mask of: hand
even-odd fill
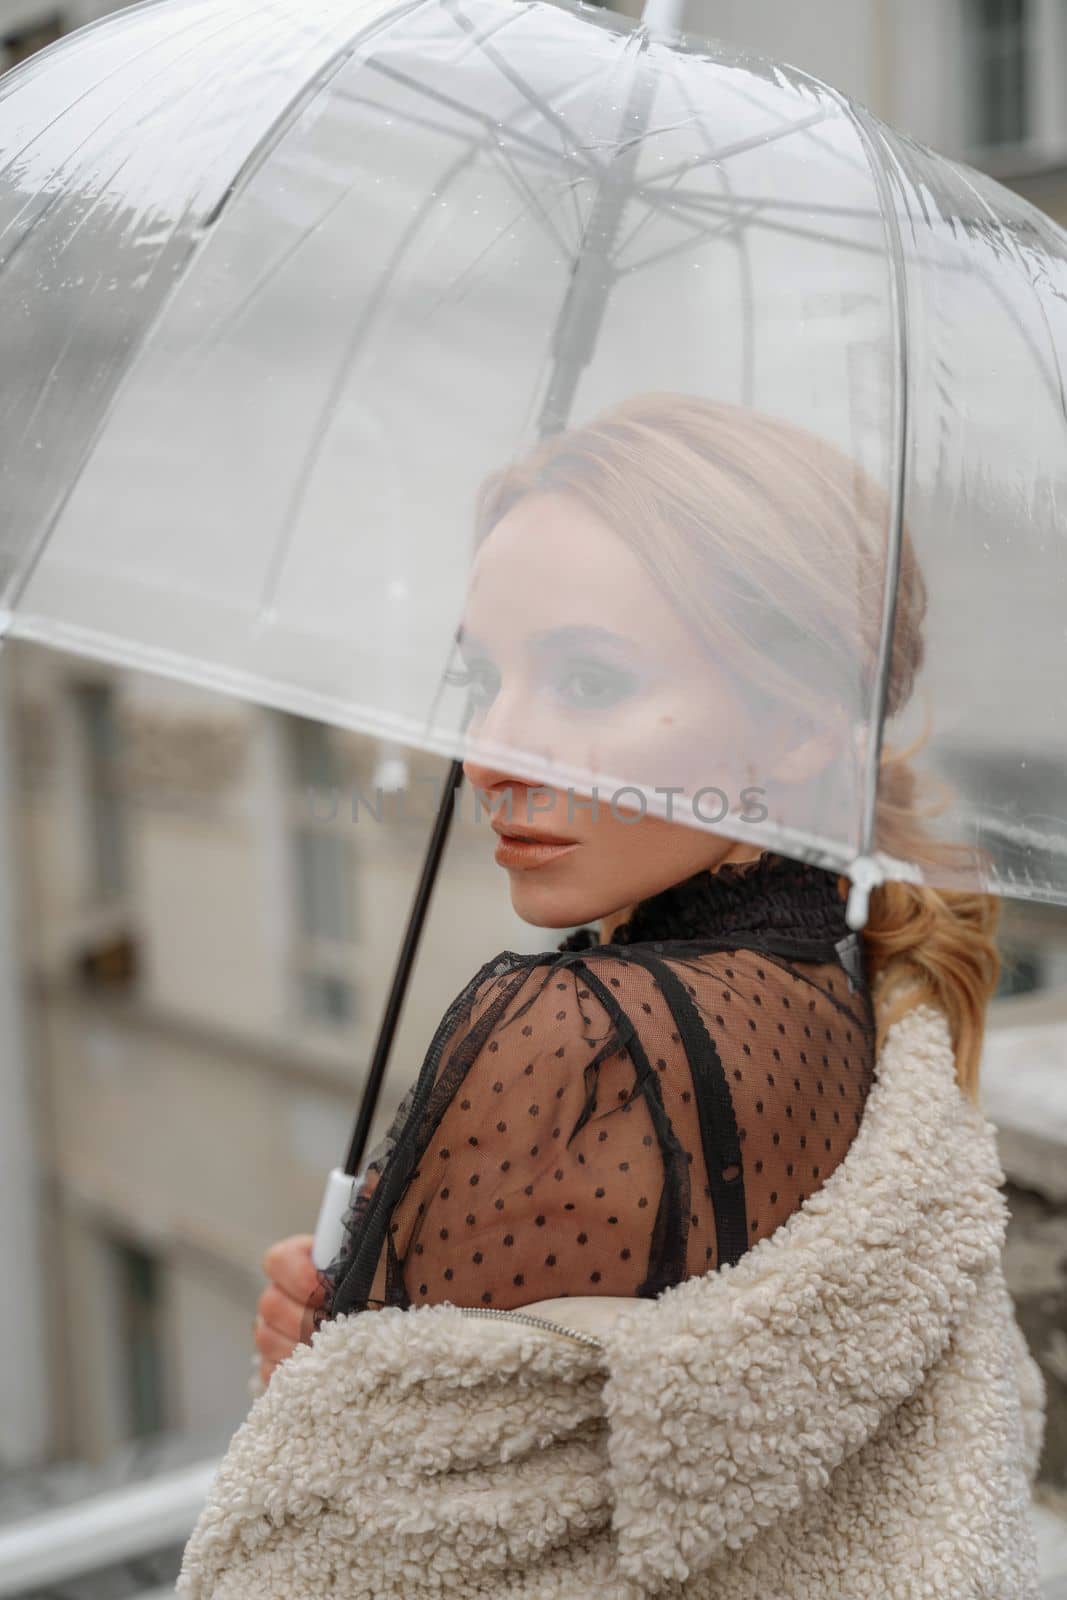
[[[289,1356],[298,1343],[309,1343],[313,1326],[312,1311],[323,1304],[324,1291],[311,1257],[313,1237],[307,1234],[291,1236],[272,1245],[263,1258],[263,1270],[270,1282],[258,1300],[258,1315],[254,1325],[255,1343],[260,1355],[260,1377],[264,1387],[268,1384],[275,1368]]]

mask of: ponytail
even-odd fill
[[[955,1053],[957,1083],[966,1096],[977,1104],[987,1005],[997,986],[1002,965],[996,939],[1001,910],[1001,898],[970,888],[938,888],[893,880],[871,890],[868,919],[862,935],[866,971],[874,1002],[878,1049],[891,1026],[919,1004],[931,1003],[945,1012]],[[912,751],[884,753],[880,778],[879,843],[889,854],[938,865],[944,877],[957,871],[964,883],[973,884],[977,871],[975,850],[959,844],[934,841],[923,828],[916,800],[916,775],[907,760]]]

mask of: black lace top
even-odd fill
[[[476,974],[449,1008],[385,1139],[373,1151],[347,1221],[346,1246],[328,1273],[327,1313],[440,1302],[510,1308],[568,1294],[654,1296],[688,1276],[714,1270],[775,1230],[823,1183],[848,1151],[873,1080],[875,1028],[858,935],[848,929],[835,873],[767,852],[756,860],[702,872],[640,903],[607,945],[583,927],[547,954],[499,953]]]

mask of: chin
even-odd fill
[[[527,881],[536,874],[526,872],[512,874],[510,886],[512,908],[521,920],[533,926],[556,930],[572,928],[598,921],[599,917],[607,913],[591,908],[588,899],[574,893],[569,894],[547,885],[538,886]]]

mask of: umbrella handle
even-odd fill
[[[335,1167],[328,1176],[324,1190],[313,1241],[312,1260],[316,1268],[324,1271],[340,1252],[344,1236],[344,1218],[361,1179]]]

